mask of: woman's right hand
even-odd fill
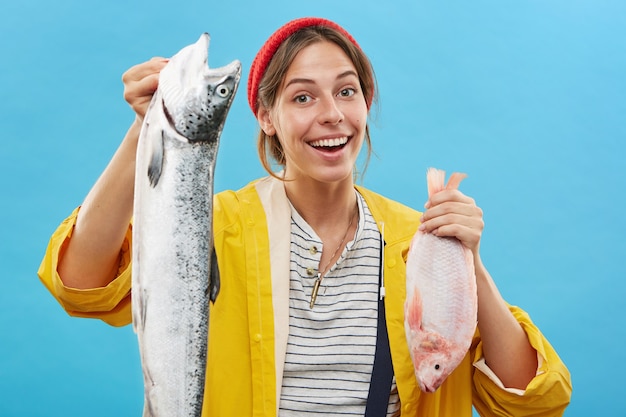
[[[135,112],[136,116],[127,133],[110,162],[83,202],[70,239],[63,256],[59,257],[58,272],[64,284],[69,287],[83,289],[103,287],[107,285],[117,276],[122,248],[133,212],[135,165],[137,146],[143,120],[154,93],[158,85],[159,73],[168,62],[167,58],[153,58],[127,70],[122,77],[124,85],[124,98]]]
[[[159,76],[160,72],[169,60],[167,58],[155,57],[150,60],[134,66],[127,70],[122,76],[122,80],[124,84],[124,98],[135,112],[137,117],[137,122],[142,122],[153,95],[157,88]]]

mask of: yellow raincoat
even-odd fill
[[[211,306],[209,348],[203,416],[276,416],[279,402],[288,332],[289,298],[290,209],[281,181],[267,177],[236,191],[227,191],[215,195],[214,228],[215,244],[221,276],[221,289],[216,303]],[[525,312],[515,306],[510,309],[527,334],[531,344],[537,350],[540,363],[536,376],[524,391],[506,390],[482,362],[482,348],[478,331],[466,358],[434,394],[421,393],[416,382],[405,335],[403,309],[405,294],[405,262],[409,244],[419,224],[418,212],[358,186],[378,224],[384,224],[385,254],[384,263],[386,317],[393,364],[401,405],[401,416],[471,417],[473,404],[482,416],[560,416],[570,400],[571,384],[569,372],[554,350]],[[118,277],[105,288],[78,290],[65,287],[58,276],[57,263],[75,223],[78,209],[61,224],[52,237],[38,273],[42,281],[69,314],[73,316],[98,318],[114,326],[122,326],[131,323],[130,293],[131,289],[130,267],[131,225],[122,249],[123,254]]]

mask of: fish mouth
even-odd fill
[[[325,151],[333,151],[341,149],[351,140],[351,136],[337,136],[335,137],[323,138],[315,140],[308,142],[308,145],[318,150]]]
[[[426,393],[434,393],[436,390],[436,388],[425,383],[426,382],[420,381],[418,379],[418,384],[421,390]]]
[[[221,67],[213,68],[209,68],[208,66],[204,66],[205,72],[205,77],[210,80],[214,84],[220,84],[227,80],[230,77],[235,78],[237,85],[241,76],[241,63],[239,60],[235,60],[230,63]]]
[[[212,80],[211,83],[220,84],[226,80],[229,76],[236,78],[236,83],[237,85],[241,75],[241,62],[238,60],[234,60],[228,64],[221,67],[210,67],[208,63],[209,57],[209,47],[211,38],[209,34],[205,32],[200,37],[196,44],[201,53],[202,60],[198,63],[203,70],[205,78]]]

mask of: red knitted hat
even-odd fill
[[[337,24],[327,19],[312,17],[306,17],[293,20],[287,23],[274,32],[261,48],[254,59],[250,71],[248,81],[248,99],[251,110],[256,116],[257,112],[257,101],[259,84],[272,58],[279,47],[287,38],[299,30],[311,26],[324,26],[332,28],[340,32],[353,43],[356,47],[360,49],[360,47],[356,41],[347,31]]]

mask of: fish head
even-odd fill
[[[418,384],[423,392],[433,393],[439,387],[455,368],[451,364],[451,353],[449,344],[443,337],[435,333],[427,333],[413,349],[413,354],[415,366],[415,373]]]
[[[416,370],[416,376],[418,384],[423,392],[434,393],[449,375],[452,372],[449,366],[449,355],[444,352],[434,352],[429,355],[421,362]]]
[[[161,72],[159,78],[159,87],[166,115],[170,123],[177,133],[190,141],[204,141],[217,142],[236,93],[241,76],[241,63],[236,60],[225,66],[218,68],[208,68],[208,50],[210,39],[209,34],[203,33],[197,42],[186,47],[173,56]]]

